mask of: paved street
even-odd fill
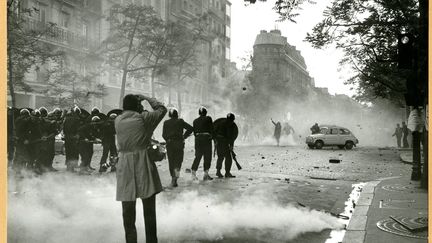
[[[166,160],[158,164],[161,177],[166,190],[157,197],[159,238],[162,242],[326,242],[330,234],[330,228],[343,228],[342,222],[329,214],[337,215],[343,212],[353,184],[393,177],[408,176],[411,171],[410,165],[401,163],[398,151],[390,148],[360,147],[350,151],[328,148],[321,150],[312,150],[301,145],[284,147],[266,146],[237,146],[236,151],[243,169],[239,171],[234,167],[232,172],[238,178],[230,179],[216,179],[212,181],[202,181],[202,167],[198,173],[200,182],[193,182],[185,169],[190,168],[193,158],[192,148],[187,147],[178,189],[168,187],[170,179]],[[9,242],[65,242],[121,242],[123,238],[120,203],[114,201],[115,193],[115,177],[113,173],[101,174],[95,172],[91,175],[71,175],[65,172],[64,156],[56,156],[55,166],[60,172],[46,174],[41,177],[24,180],[18,188],[19,193],[13,193],[17,188],[14,182],[10,180],[9,187]],[[137,225],[140,239],[143,239],[142,205],[138,202]],[[97,146],[92,165],[97,169],[101,151]],[[329,158],[339,158],[341,163],[329,163]],[[215,172],[213,159],[211,174]],[[15,231],[27,232],[19,234]]]

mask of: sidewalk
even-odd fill
[[[350,243],[379,243],[383,242],[400,243],[407,242],[422,243],[427,242],[427,230],[413,233],[388,216],[395,217],[404,223],[408,223],[411,226],[421,226],[428,221],[423,217],[428,217],[428,198],[427,190],[420,188],[420,182],[410,181],[410,172],[400,177],[384,178],[376,181],[368,182],[363,189],[357,203],[352,217],[346,231],[343,242]],[[401,160],[405,163],[410,163],[409,156],[406,152],[401,152]],[[382,228],[380,229],[377,224]]]

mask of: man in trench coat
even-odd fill
[[[167,112],[167,108],[161,103],[155,99],[140,95],[129,94],[124,97],[123,102],[123,112],[115,121],[115,127],[119,152],[119,160],[116,173],[117,181],[117,187],[116,200],[122,202],[123,216],[123,223],[125,230],[126,243],[137,242],[137,233],[135,225],[135,217],[136,213],[135,206],[136,198],[141,198],[143,203],[146,238],[146,242],[157,242],[156,214],[155,199],[156,194],[163,190],[157,168],[154,162],[150,160],[147,149],[154,130],[161,121]],[[149,103],[153,110],[152,112],[143,111],[143,107],[140,102],[145,100]]]

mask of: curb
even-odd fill
[[[391,179],[400,178],[398,175],[397,177],[393,177],[383,178],[377,180],[371,181],[366,183],[362,190],[351,218],[348,225],[347,225],[345,234],[343,238],[342,243],[364,243],[366,235],[367,219],[368,219],[367,215],[372,202],[375,195],[375,189],[382,181]]]

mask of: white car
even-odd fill
[[[320,125],[320,133],[310,135],[306,137],[306,143],[310,149],[314,149],[312,148],[320,149],[324,146],[337,146],[341,149],[345,148],[349,150],[358,144],[358,140],[352,133],[352,132],[345,128],[339,126],[333,125]]]

